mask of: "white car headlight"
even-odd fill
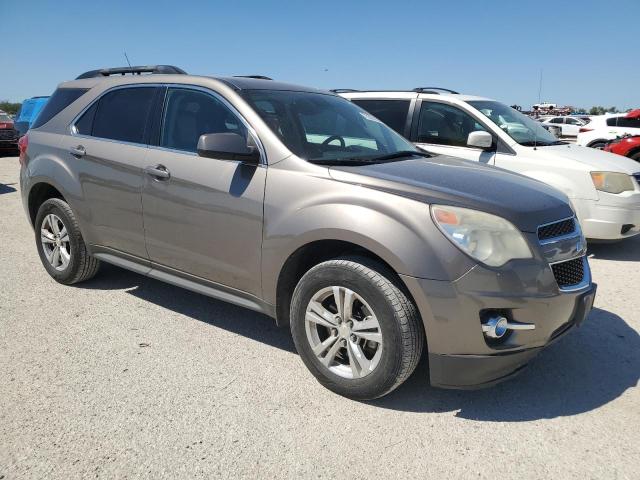
[[[519,230],[507,220],[494,215],[474,210],[452,206],[432,205],[431,210],[432,218],[443,233],[459,248],[473,258],[489,266],[496,267],[502,266],[510,260],[521,258],[531,258],[532,254],[530,248]]]
[[[597,190],[609,193],[618,194],[627,191],[631,191],[635,190],[634,184],[631,176],[623,173],[613,172],[595,172],[591,172],[591,177],[594,185]]]

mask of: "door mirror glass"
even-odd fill
[[[203,157],[227,160],[237,160],[242,161],[248,164],[257,165],[260,159],[260,153],[256,147],[248,145],[246,138],[236,133],[209,133],[200,136],[197,145],[197,152],[199,156]]]
[[[491,134],[487,132],[483,131],[475,131],[468,134],[467,146],[471,147],[475,147],[483,149],[490,149],[493,144],[493,138]]]

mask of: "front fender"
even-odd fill
[[[388,193],[324,178],[305,177],[304,186],[288,179],[288,188],[272,188],[273,184],[278,182],[280,173],[270,172],[266,194],[263,245],[263,294],[267,303],[275,303],[277,284],[280,272],[287,259],[304,245],[323,240],[337,240],[351,243],[372,252],[391,266],[396,273],[408,276],[438,280],[455,280],[472,268],[476,263],[464,255],[437,229],[430,216],[428,205],[418,201]]]

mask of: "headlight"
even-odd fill
[[[635,190],[631,176],[623,173],[613,172],[591,172],[591,177],[596,190],[610,193],[617,194],[627,191],[631,191]]]
[[[511,259],[524,258],[531,258],[532,254],[530,248],[519,230],[512,224],[503,218],[483,212],[458,207],[435,205],[431,205],[431,211],[433,219],[443,233],[460,249],[475,259],[489,266],[496,267],[502,266]]]

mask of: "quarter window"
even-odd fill
[[[236,133],[245,138],[247,137],[247,129],[237,116],[223,103],[211,95],[201,91],[175,88],[168,91],[163,118],[163,124],[160,141],[160,146],[173,149],[191,152],[196,152],[199,138],[202,134],[216,133]]]
[[[352,100],[355,104],[366,110],[400,134],[404,136],[405,127],[410,104],[410,100]]]
[[[96,110],[92,113],[90,108],[76,125],[76,130],[84,129],[85,134],[89,128],[92,136],[101,138],[134,143],[145,143],[145,131],[147,126],[156,88],[152,87],[135,87],[115,90],[104,95],[99,101]],[[90,115],[95,115],[91,126],[90,119]]]
[[[563,122],[563,118],[561,117],[557,117],[550,120],[549,123],[558,124],[562,124]]]
[[[468,135],[472,132],[477,131],[486,131],[486,129],[470,115],[463,111],[455,107],[437,102],[422,102],[420,113],[418,128],[418,142],[443,145],[458,146],[467,146]]]

